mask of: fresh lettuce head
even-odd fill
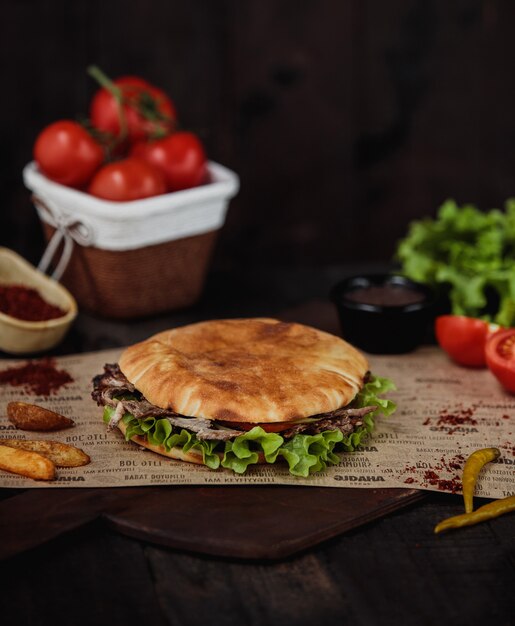
[[[182,428],[173,427],[167,419],[150,417],[139,419],[127,412],[123,418],[126,429],[125,437],[128,441],[135,435],[146,436],[150,444],[161,445],[169,452],[173,447],[182,447],[185,453],[194,448],[201,453],[204,464],[213,469],[220,467],[228,468],[239,474],[244,473],[250,465],[257,464],[261,456],[268,463],[275,463],[279,458],[287,462],[291,475],[303,477],[324,470],[327,466],[337,464],[340,460],[337,453],[353,451],[365,441],[374,428],[374,419],[381,414],[387,416],[393,413],[396,407],[393,402],[380,396],[396,387],[386,378],[371,376],[349,406],[355,408],[376,405],[378,409],[364,416],[362,425],[353,433],[345,436],[340,430],[327,430],[316,435],[298,434],[286,441],[279,433],[269,433],[257,426],[227,442],[198,440],[194,433]],[[104,421],[108,423],[116,410],[112,407],[106,406],[104,410]]]
[[[413,280],[436,286],[441,285],[448,289],[453,314],[481,317],[504,326],[515,326],[515,199],[508,199],[505,204],[505,211],[493,209],[485,213],[472,205],[459,206],[452,200],[446,201],[440,208],[435,219],[428,218],[411,223],[406,237],[399,242],[395,257],[401,262],[403,273]],[[496,301],[493,313],[487,310],[491,305],[492,297]]]

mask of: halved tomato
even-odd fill
[[[499,332],[490,337],[486,346],[486,360],[488,367],[502,385],[511,393],[515,393],[515,328],[511,328]]]
[[[479,319],[456,315],[446,315],[437,317],[435,324],[435,334],[440,347],[458,364],[471,367],[486,367],[485,347],[488,337],[499,330],[499,326]]]

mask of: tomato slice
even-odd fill
[[[515,328],[511,328],[499,332],[490,337],[486,346],[486,360],[488,367],[503,387],[512,393],[515,393]]]
[[[464,316],[452,315],[438,316],[435,323],[435,334],[440,347],[458,364],[470,367],[486,367],[485,347],[488,337],[499,330],[499,326],[477,319]]]

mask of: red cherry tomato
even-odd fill
[[[99,89],[93,97],[90,108],[90,117],[92,125],[101,131],[110,133],[118,137],[122,132],[121,115],[125,115],[127,136],[130,142],[143,141],[157,132],[166,133],[170,131],[176,118],[175,108],[169,97],[161,90],[139,77],[127,76],[113,81],[114,85],[121,89],[124,104],[121,112],[117,101],[111,92],[104,88]]]
[[[34,147],[34,157],[41,171],[49,178],[61,184],[76,187],[80,187],[87,184],[104,159],[104,152],[102,148],[80,124],[69,120],[62,120],[51,124],[42,130],[36,140]]]
[[[511,393],[515,393],[515,328],[510,328],[496,333],[488,339],[486,347],[486,359],[488,367],[501,384]]]
[[[163,139],[147,143],[137,143],[131,150],[131,155],[140,157],[159,168],[163,172],[169,191],[175,191],[190,188],[202,184],[207,179],[207,161],[205,152],[202,144],[196,135],[190,132],[177,132]]]
[[[435,323],[435,334],[440,347],[458,364],[471,367],[482,367],[486,366],[485,347],[487,339],[493,332],[497,331],[499,327],[481,320],[464,316],[452,315],[438,316]]]
[[[128,201],[150,197],[166,193],[166,185],[160,171],[149,163],[137,158],[128,158],[104,166],[97,172],[88,188],[89,193],[97,197],[113,201]]]

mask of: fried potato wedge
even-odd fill
[[[22,402],[10,402],[7,406],[7,414],[10,421],[18,428],[22,430],[33,431],[54,431],[70,427],[74,425],[74,420],[39,406]]]
[[[8,446],[0,445],[0,469],[36,480],[53,480],[55,477],[55,465],[51,460],[35,452],[14,448]]]
[[[23,450],[34,452],[48,458],[56,467],[79,467],[90,463],[90,457],[80,449],[74,446],[55,441],[31,440],[5,439],[0,439],[0,445]]]

